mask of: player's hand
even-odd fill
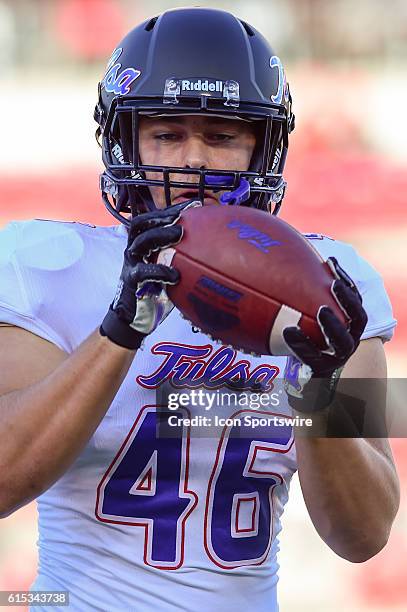
[[[285,340],[297,358],[290,357],[286,372],[285,384],[290,405],[297,410],[303,412],[312,412],[323,409],[331,403],[342,369],[352,354],[356,351],[367,322],[367,316],[362,304],[362,299],[353,281],[339,265],[336,259],[332,257],[328,261],[337,278],[333,285],[334,296],[349,320],[348,328],[342,324],[329,307],[322,307],[318,315],[318,321],[322,331],[330,347],[328,350],[320,350],[313,343],[298,327],[286,328],[283,332]]]
[[[100,333],[119,345],[134,350],[139,348],[145,336],[152,332],[170,312],[173,306],[165,291],[165,285],[175,285],[179,280],[179,274],[176,269],[162,264],[149,263],[148,258],[154,252],[178,243],[182,238],[182,227],[176,224],[183,210],[189,207],[199,205],[198,201],[188,201],[168,208],[138,215],[132,220],[128,230],[128,242],[124,254],[124,261],[115,297],[100,327]]]

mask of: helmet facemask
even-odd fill
[[[269,107],[266,113],[242,113],[235,110],[227,115],[222,108],[222,116],[247,120],[249,115],[255,127],[256,144],[248,170],[222,170],[215,168],[190,168],[171,166],[145,165],[141,163],[139,152],[139,132],[140,116],[147,114],[157,114],[157,107],[140,100],[118,99],[110,114],[103,131],[101,140],[102,156],[106,169],[101,178],[101,185],[104,203],[111,213],[122,222],[127,222],[126,214],[135,215],[155,208],[149,189],[150,186],[161,186],[165,194],[166,205],[171,206],[171,189],[182,188],[196,192],[196,198],[203,201],[205,192],[236,192],[244,178],[250,185],[250,197],[242,204],[277,213],[283,197],[286,183],[282,175],[288,144],[288,131],[285,127],[284,115],[280,114],[278,109],[271,115]],[[190,98],[187,106],[182,114],[179,109],[173,112],[165,110],[165,115],[197,114],[196,107],[190,106]],[[159,179],[147,178],[147,173],[153,173],[160,175]],[[216,115],[206,111],[205,116]]]

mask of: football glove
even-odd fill
[[[331,257],[327,261],[336,277],[332,287],[333,293],[339,305],[349,319],[348,329],[343,325],[330,308],[325,306],[320,309],[317,318],[323,334],[329,346],[328,350],[320,350],[314,344],[298,327],[287,327],[283,332],[284,339],[296,357],[289,357],[285,373],[284,382],[285,387],[291,407],[300,412],[309,413],[322,410],[331,404],[342,369],[348,360],[358,347],[361,336],[367,323],[367,316],[362,304],[362,299],[353,281],[340,266],[335,258]]]
[[[118,345],[133,350],[138,349],[146,336],[155,330],[174,307],[165,291],[165,285],[175,285],[179,280],[179,274],[176,269],[162,264],[151,263],[147,260],[153,252],[177,244],[182,238],[182,227],[176,224],[180,217],[182,211],[189,207],[201,205],[199,201],[188,201],[162,210],[158,210],[141,214],[132,219],[128,231],[128,240],[124,255],[124,261],[115,297],[100,327],[100,333]]]

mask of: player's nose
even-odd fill
[[[191,137],[186,140],[184,147],[184,166],[187,168],[195,168],[204,169],[209,167],[208,163],[209,159],[207,148],[204,142],[200,138],[196,137]]]

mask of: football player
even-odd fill
[[[278,414],[311,413],[317,424],[326,423],[327,411],[346,411],[346,398],[339,403],[337,381],[348,378],[386,378],[383,342],[391,338],[395,322],[380,276],[348,245],[321,237],[313,243],[337,276],[332,291],[351,321],[345,328],[329,309],[320,309],[320,324],[330,348],[322,353],[295,327],[281,331],[289,357],[246,355],[208,339],[179,315],[167,298],[164,286],[179,282],[177,269],[150,261],[149,254],[183,240],[178,218],[188,206],[245,205],[277,214],[284,195],[283,170],[294,120],[290,92],[281,62],[259,31],[225,11],[197,8],[171,10],[134,28],[115,49],[100,84],[95,115],[105,168],[100,184],[105,205],[121,223],[111,228],[38,220],[10,224],[1,232],[0,317],[0,461],[1,469],[0,512],[3,518],[37,497],[39,514],[39,569],[33,590],[69,591],[71,610],[134,610],[138,612],[215,609],[226,612],[238,609],[277,610],[278,533],[292,475],[298,470],[306,505],[319,535],[336,554],[356,563],[374,556],[385,545],[398,505],[398,482],[387,439],[364,439],[354,419],[343,437],[296,436],[292,427],[251,428],[241,437],[233,424],[196,437],[182,421],[166,436],[167,409],[158,399],[158,391],[167,383],[178,389],[237,389],[242,393],[261,388],[266,393],[285,376],[287,392],[277,410]],[[250,419],[253,413],[233,405],[223,408],[223,416],[231,417],[239,411]],[[203,409],[191,405],[178,413],[199,416]]]

